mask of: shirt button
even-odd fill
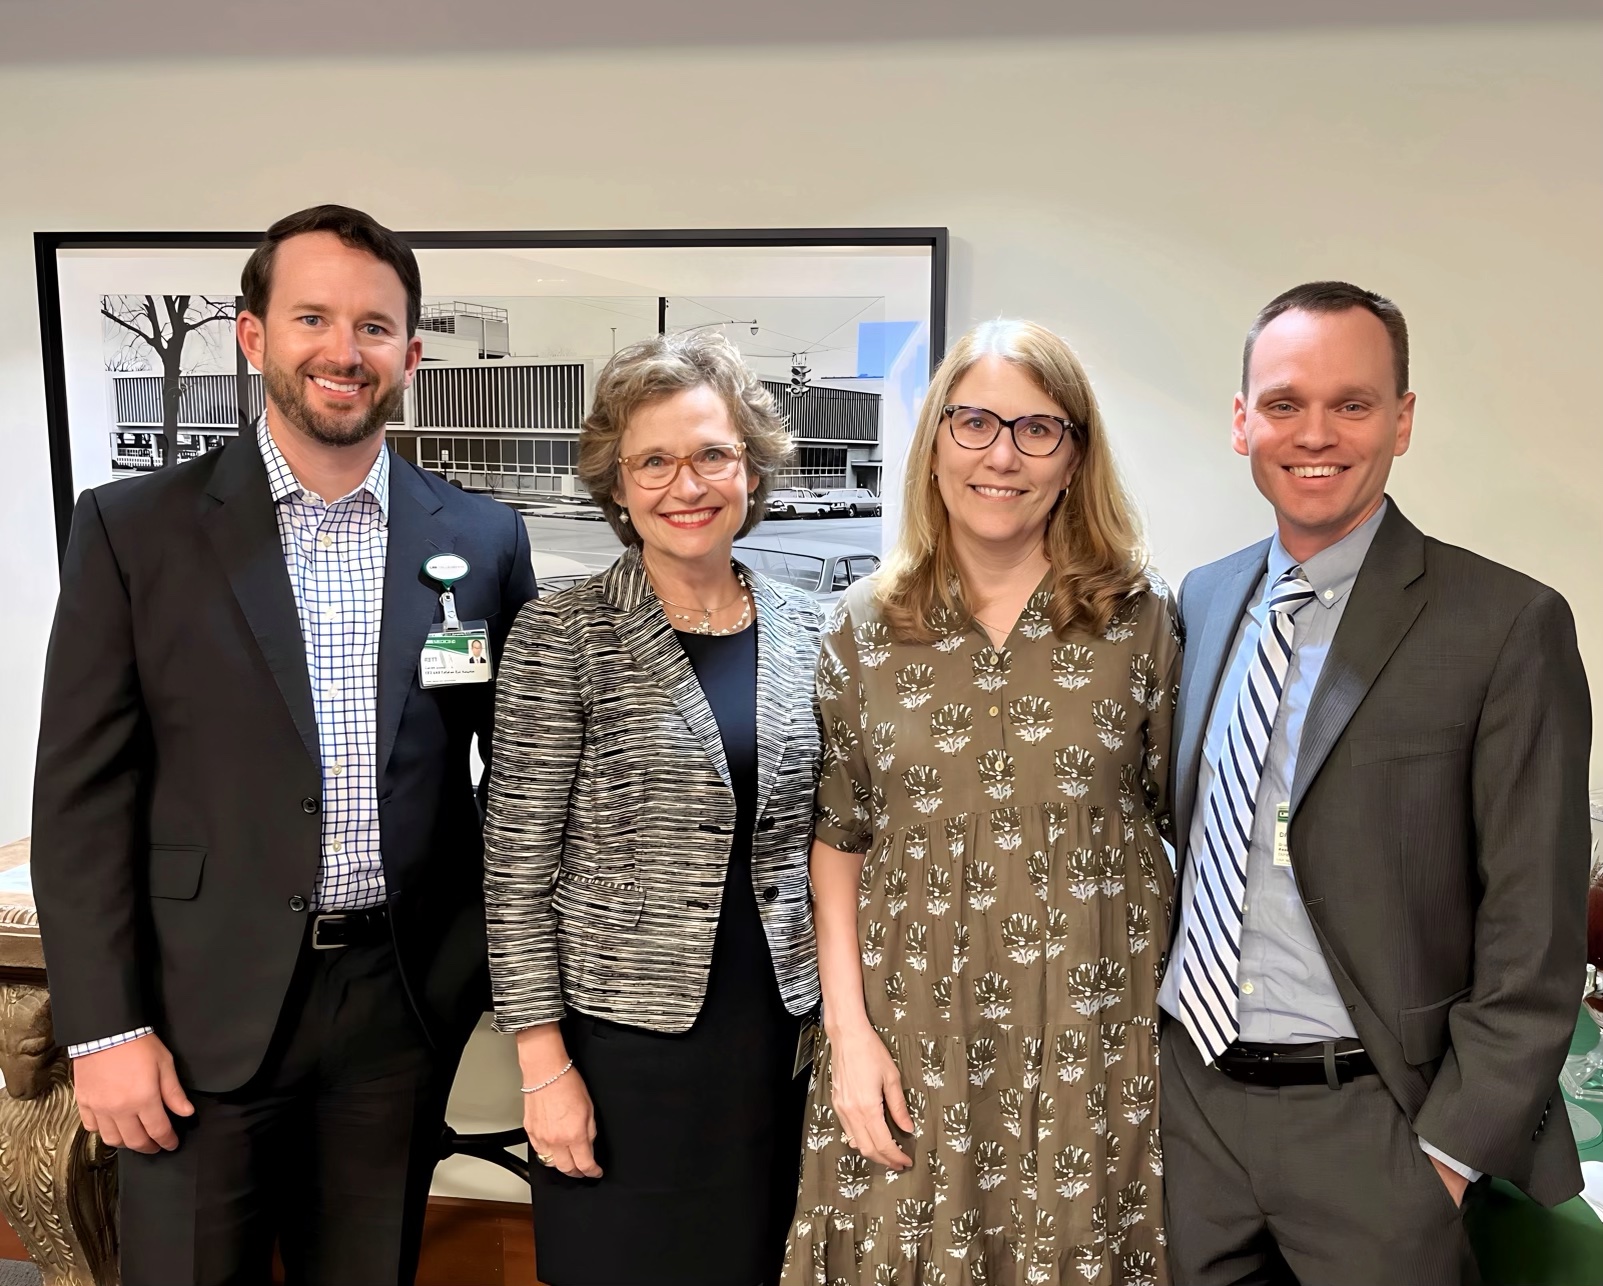
[[[332,547],[333,543],[332,537],[325,533],[318,535],[318,542],[320,546],[326,549]]]
[[[343,764],[337,762],[330,765],[330,771],[332,775],[337,776],[341,775],[343,771]]]
[[[1326,590],[1323,596],[1327,601],[1333,599],[1334,595],[1334,590]]]
[[[333,853],[341,853],[343,846],[342,841],[338,839],[333,839],[330,844],[330,848]]]
[[[289,909],[297,913],[306,911],[308,905],[305,899],[299,895],[292,895],[288,901]]]
[[[994,705],[989,708],[989,715],[994,717],[999,714],[999,707]]]
[[[1252,994],[1254,990],[1251,980],[1241,981],[1240,990],[1245,994]]]

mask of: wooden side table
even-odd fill
[[[40,1270],[44,1286],[117,1286],[116,1209],[115,1153],[80,1125],[66,1050],[55,1044],[44,960],[33,897],[21,887],[30,849],[26,840],[0,847],[0,1070],[6,1089],[0,1096],[0,1209]]]

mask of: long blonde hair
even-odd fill
[[[1077,452],[1077,466],[1067,489],[1048,517],[1043,543],[1054,575],[1048,616],[1059,638],[1074,630],[1102,634],[1120,604],[1148,586],[1146,550],[1132,502],[1119,477],[1095,396],[1080,362],[1062,338],[1032,321],[994,320],[974,328],[953,344],[933,377],[908,452],[899,538],[878,581],[877,597],[885,619],[900,642],[930,642],[971,616],[953,551],[949,516],[934,475],[936,444],[953,387],[978,360],[993,355],[1016,366],[1065,411],[1079,429],[1068,445]]]

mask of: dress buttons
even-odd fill
[[[989,715],[993,717],[997,716],[999,713],[999,707],[994,705],[989,708]]]
[[[289,909],[296,913],[304,912],[307,908],[307,903],[305,899],[299,895],[292,895],[288,901]]]
[[[1249,980],[1240,983],[1240,990],[1246,994],[1252,994],[1254,990],[1252,982]]]
[[[309,796],[302,799],[301,806],[304,813],[309,814],[316,814],[319,810],[320,805],[318,799]]]
[[[770,902],[776,901],[779,896],[779,889],[775,886],[769,886],[763,890],[762,896],[765,901]]]

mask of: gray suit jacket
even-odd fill
[[[704,999],[737,812],[717,721],[645,575],[638,550],[630,549],[608,571],[566,591],[530,603],[512,628],[499,674],[493,763],[485,837],[487,923],[498,1029],[513,1031],[561,1017],[566,1005],[596,1017],[667,1033],[689,1029]],[[758,794],[752,861],[754,888],[781,994],[791,1013],[805,1014],[820,998],[807,871],[820,748],[812,685],[820,643],[821,614],[807,594],[746,572],[756,605]]]
[[[1419,1135],[1470,1166],[1510,1180],[1544,1205],[1566,1200],[1582,1187],[1577,1157],[1556,1084],[1574,1027],[1584,971],[1590,702],[1570,611],[1559,594],[1524,575],[1420,534],[1392,502],[1363,565],[1307,712],[1291,799],[1290,847],[1293,870],[1324,956],[1362,1042]],[[1172,788],[1178,836],[1189,835],[1205,729],[1239,621],[1265,570],[1268,540],[1193,572],[1180,588],[1179,607],[1187,644],[1177,714]]]

